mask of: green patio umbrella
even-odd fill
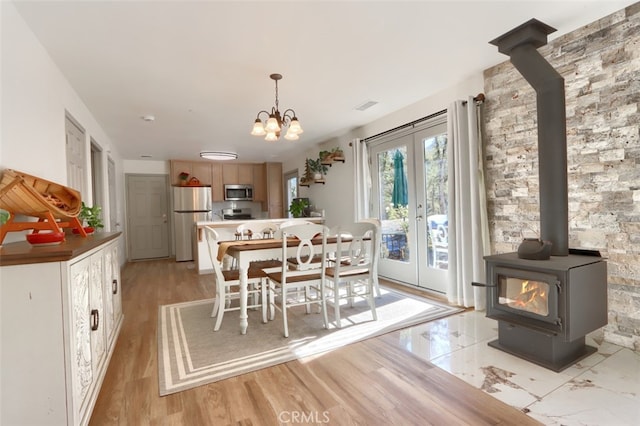
[[[408,206],[408,201],[407,178],[404,166],[404,157],[400,150],[396,150],[393,160],[394,160],[394,177],[393,182],[392,203],[395,208],[400,207]]]

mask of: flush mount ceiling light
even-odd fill
[[[285,139],[290,140],[295,140],[299,139],[299,135],[304,133],[293,109],[286,109],[282,115],[279,110],[278,91],[278,80],[282,79],[282,74],[271,74],[270,78],[275,81],[275,106],[271,108],[271,112],[263,110],[258,113],[252,129],[251,134],[255,136],[265,136],[265,140],[270,141],[275,141],[279,139],[281,131],[284,127],[288,127],[285,135]],[[260,118],[261,113],[266,115],[266,125]]]
[[[213,160],[234,160],[238,158],[237,153],[221,151],[200,151],[200,157],[203,158]]]

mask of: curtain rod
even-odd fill
[[[479,93],[478,95],[473,98],[473,100],[476,104],[477,106],[483,104],[485,100],[485,96],[483,93]],[[463,105],[467,105],[467,101],[462,101]]]
[[[445,109],[429,115],[413,121],[394,128],[380,133],[363,139],[362,138],[362,142],[366,142],[394,132],[415,126],[415,125],[425,121],[442,115],[447,113],[447,109]]]
[[[378,138],[400,130],[412,127],[427,120],[440,116],[447,113],[447,109],[445,109],[429,115],[410,122],[386,131],[380,133],[363,139],[361,141],[366,143],[370,140]],[[485,96],[483,93],[479,93],[478,95],[473,98],[477,105],[483,104],[485,100]],[[463,105],[467,105],[467,101],[463,101]]]

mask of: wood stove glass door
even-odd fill
[[[499,267],[495,267],[495,279],[496,291],[494,300],[490,300],[490,311],[493,311],[492,306],[497,310],[506,314],[523,316],[555,324],[559,322],[558,311],[558,295],[560,282],[557,276],[536,271]]]
[[[438,121],[370,145],[370,151],[373,193],[373,212],[382,222],[382,243],[378,274],[385,277],[446,294],[448,255],[447,235],[448,231],[447,202],[446,116]]]

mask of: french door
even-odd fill
[[[369,145],[373,193],[373,214],[382,221],[382,243],[379,270],[381,276],[441,293],[446,293],[448,262],[448,193],[446,117],[440,117],[416,129],[379,140]]]

